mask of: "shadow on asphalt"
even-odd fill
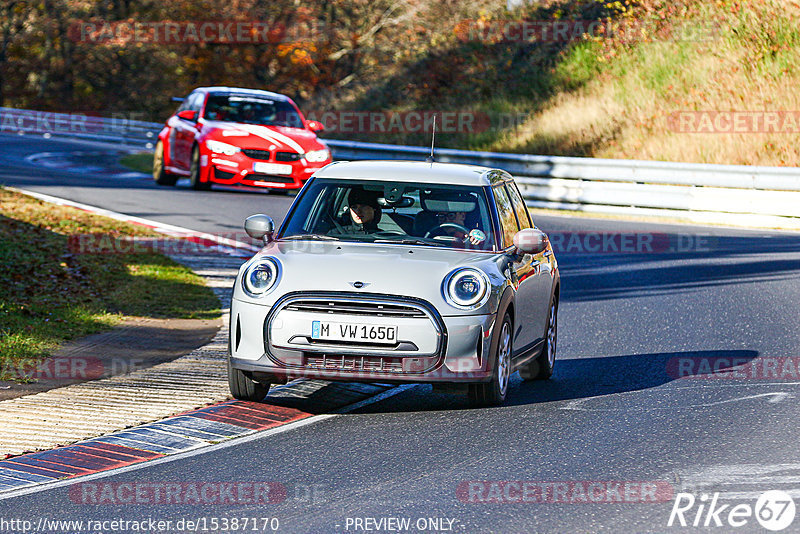
[[[562,302],[580,302],[683,293],[726,285],[790,279],[800,279],[800,239],[795,236],[710,236],[704,239],[702,250],[679,252],[666,251],[654,253],[626,254],[610,252],[580,253],[556,251],[563,282]],[[673,241],[686,234],[676,233],[665,234]]]
[[[750,362],[758,357],[758,352],[751,350],[710,351],[706,350],[572,359],[557,361],[556,370],[552,378],[546,381],[523,382],[515,373],[512,380],[504,407],[531,405],[642,390],[657,387],[682,377],[682,380],[709,380],[713,365],[717,364],[716,372],[722,372]],[[387,413],[470,409],[465,395],[436,393],[427,385],[359,409],[351,413]],[[334,393],[346,383],[332,383],[303,398],[285,398],[277,402],[282,406],[300,409],[315,414],[334,413],[335,409],[328,407],[327,402]]]

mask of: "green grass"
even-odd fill
[[[120,158],[120,163],[125,166],[139,172],[150,174],[153,169],[153,152],[139,152],[141,153],[128,154]]]
[[[93,254],[83,253],[74,246],[70,247],[70,235],[95,234],[118,238],[129,236],[158,236],[150,230],[66,207],[52,205],[0,188],[0,379],[14,379],[8,371],[21,362],[34,362],[50,355],[65,341],[112,328],[126,316],[161,318],[217,318],[220,313],[218,300],[202,279],[187,268],[160,254],[150,252]]]

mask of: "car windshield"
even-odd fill
[[[361,180],[334,180],[316,178],[305,190],[286,222],[278,239],[319,239],[361,242],[398,243],[477,250],[494,250],[494,240],[490,214],[484,191],[481,187],[457,186],[438,184],[419,184]]]
[[[303,122],[295,109],[289,102],[271,99],[267,97],[248,95],[242,95],[210,94],[203,117],[210,120],[263,125],[271,125],[304,128]]]

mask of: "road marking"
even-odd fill
[[[697,494],[704,493],[708,494],[719,493],[719,498],[726,500],[745,500],[756,499],[766,491],[778,489],[784,491],[793,497],[800,497],[800,490],[798,486],[800,482],[800,463],[785,463],[783,464],[739,464],[702,466],[684,470],[680,470],[672,474],[679,481],[679,490],[676,483],[676,491]]]
[[[788,398],[794,398],[794,395],[786,392],[775,392],[771,393],[768,393],[752,395],[721,401],[697,405],[695,406],[712,406],[752,399],[769,397],[767,402],[772,403],[780,402]]]
[[[303,419],[265,430],[246,432],[239,436],[219,443],[175,453],[134,464],[108,470],[31,486],[15,490],[11,490],[0,493],[0,501],[31,494],[50,490],[133,471],[144,468],[193,457],[199,455],[240,445],[257,440],[343,415],[367,405],[381,401],[419,386],[419,384],[408,384],[395,387],[382,393],[347,406],[331,414],[314,415]],[[98,440],[93,440],[88,443],[93,443]]]
[[[560,408],[563,410],[568,410],[594,412],[633,411],[675,410],[676,406],[645,406],[605,408],[594,408],[584,407],[584,404],[590,401],[606,398],[608,399],[618,396],[641,393],[649,394],[662,393],[670,394],[673,390],[639,390],[635,391],[629,391],[619,392],[571,400],[565,405]],[[790,398],[795,398],[793,394],[781,391],[751,395],[718,401],[695,404],[682,404],[678,407],[683,409],[711,407],[724,404],[762,398],[767,398],[767,402],[774,404]],[[674,388],[677,389],[693,389],[691,388]]]

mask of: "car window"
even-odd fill
[[[532,228],[532,224],[529,212],[525,203],[515,183],[507,183],[506,188],[512,203],[513,208],[517,216],[520,229]]]
[[[210,94],[203,118],[211,120],[251,124],[283,126],[297,128],[304,128],[304,124],[296,110],[289,102],[253,95]]]
[[[513,238],[519,229],[512,205],[505,188],[501,185],[493,187],[494,195],[503,236],[503,246],[507,247],[513,244]]]
[[[317,178],[309,184],[284,224],[280,238],[315,237],[348,241],[381,241],[480,250],[494,250],[494,243],[489,205],[483,188],[434,184],[393,183],[367,180],[333,180]]]
[[[188,109],[198,112],[201,110],[204,99],[204,93],[197,92],[193,94],[189,100]]]
[[[185,97],[175,112],[175,114],[176,114],[182,111],[189,109],[189,105],[192,97],[195,94],[193,93]]]

